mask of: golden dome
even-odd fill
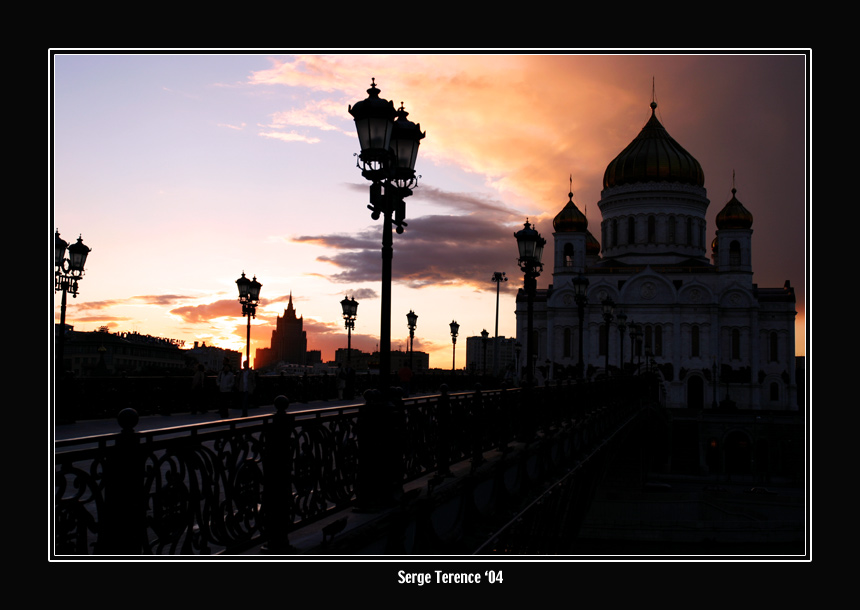
[[[753,222],[753,215],[735,198],[736,189],[732,187],[732,197],[726,204],[722,210],[716,215],[716,224],[718,229],[750,229]]]
[[[587,219],[583,213],[579,211],[572,199],[573,195],[571,191],[569,194],[569,201],[553,220],[553,227],[555,232],[579,232],[587,230]]]
[[[604,176],[604,188],[633,183],[662,181],[677,182],[699,186],[704,186],[704,173],[698,161],[672,138],[656,117],[655,110],[657,106],[656,102],[651,102],[652,115],[637,137],[607,166]]]

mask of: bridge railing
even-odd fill
[[[438,396],[395,400],[384,404],[370,391],[363,406],[286,413],[287,400],[276,400],[276,414],[197,424],[156,431],[136,432],[137,414],[129,409],[119,413],[119,433],[55,443],[55,554],[236,554],[263,543],[270,552],[288,552],[290,533],[346,507],[372,507],[389,503],[405,482],[433,473],[446,474],[450,465],[469,459],[476,467],[488,449],[506,451],[512,440],[526,441],[593,411],[635,400],[637,380],[632,378],[608,383],[567,383],[538,388],[518,388],[449,394],[444,386]]]

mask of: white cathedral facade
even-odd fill
[[[753,283],[752,238],[753,216],[734,195],[717,214],[715,236],[709,243],[705,215],[709,204],[700,163],[670,137],[655,115],[656,103],[651,102],[652,115],[637,137],[607,166],[599,206],[602,216],[600,245],[589,230],[587,220],[574,203],[572,194],[553,222],[552,260],[545,260],[543,274],[552,272],[552,283],[534,298],[533,337],[527,337],[527,297],[521,289],[516,299],[517,337],[525,355],[529,339],[535,342],[535,365],[552,378],[581,376],[590,380],[606,375],[658,373],[665,407],[798,410],[795,371],[795,296],[788,280],[782,287],[762,288]],[[581,323],[575,285],[587,283]],[[611,299],[615,309],[605,309]]]

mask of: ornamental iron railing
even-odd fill
[[[505,454],[514,440],[528,443],[537,436],[582,420],[590,412],[630,404],[639,393],[629,387],[637,377],[621,382],[561,384],[539,388],[519,388],[449,394],[445,385],[436,396],[382,402],[378,392],[367,391],[363,405],[287,413],[288,401],[282,397],[275,400],[276,413],[144,432],[134,432],[139,416],[129,408],[118,416],[120,433],[55,442],[54,550],[56,555],[199,555],[243,553],[258,546],[271,553],[290,552],[289,534],[349,506],[357,509],[388,505],[404,483],[429,474],[446,475],[451,465],[470,459],[473,470],[481,464],[483,453],[494,448]]]

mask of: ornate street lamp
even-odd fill
[[[250,338],[251,318],[255,317],[256,311],[259,301],[260,290],[262,285],[257,281],[255,275],[253,280],[248,280],[243,271],[241,276],[236,282],[239,293],[239,301],[242,306],[242,315],[247,317],[246,356],[246,361],[250,368]]]
[[[486,355],[488,338],[489,334],[487,330],[483,329],[481,332],[483,353],[482,375],[486,375]]]
[[[587,293],[589,281],[581,272],[573,281],[574,297],[577,306],[579,325],[578,350],[578,378],[582,379],[584,375],[583,348],[584,316],[584,309],[588,302]]]
[[[496,311],[495,324],[493,363],[493,370],[495,375],[499,375],[499,358],[498,331],[499,309],[499,303],[500,283],[507,280],[504,272],[494,272],[492,279],[497,285]]]
[[[64,368],[63,362],[65,331],[65,317],[67,301],[67,294],[71,294],[74,299],[78,293],[78,283],[83,276],[86,260],[91,248],[84,245],[80,236],[75,244],[69,246],[67,242],[61,238],[57,229],[54,242],[55,291],[62,291],[59,333],[57,339],[57,367],[62,375]]]
[[[459,324],[455,321],[450,322],[450,331],[452,339],[453,350],[452,371],[456,371],[456,345],[457,337],[459,329]]]
[[[617,324],[620,336],[619,345],[620,352],[619,359],[619,369],[623,375],[623,365],[624,361],[623,356],[623,350],[625,335],[627,316],[625,313],[621,312],[617,314]]]
[[[349,298],[345,297],[341,302],[343,318],[345,323],[345,327],[348,332],[348,340],[347,363],[349,365],[351,361],[351,332],[354,328],[355,320],[357,316],[357,311],[358,303],[353,297]]]
[[[407,318],[407,325],[409,330],[410,344],[410,369],[414,370],[413,364],[414,342],[414,333],[417,326],[417,316],[412,309],[406,314]]]
[[[527,298],[527,335],[526,339],[527,361],[527,380],[531,386],[534,376],[533,367],[536,356],[533,333],[533,316],[534,300],[536,293],[536,279],[542,270],[543,266],[541,259],[546,240],[535,230],[531,226],[527,219],[524,228],[514,234],[517,241],[519,253],[518,263],[524,274],[524,288]]]
[[[357,162],[364,178],[370,181],[370,203],[371,217],[375,220],[383,215],[382,253],[381,325],[380,330],[380,390],[387,396],[391,366],[390,351],[391,301],[391,265],[393,253],[392,225],[396,225],[397,234],[402,233],[407,224],[405,220],[405,198],[411,195],[417,183],[414,167],[420,142],[425,136],[418,126],[407,119],[408,114],[402,106],[396,111],[392,102],[380,97],[373,78],[371,86],[367,91],[368,98],[349,107],[348,111],[353,116],[361,150]]]
[[[605,372],[607,377],[609,377],[609,357],[610,335],[610,326],[614,317],[615,303],[610,297],[606,297],[602,302],[603,317],[606,324],[605,335],[606,339],[605,360]]]

